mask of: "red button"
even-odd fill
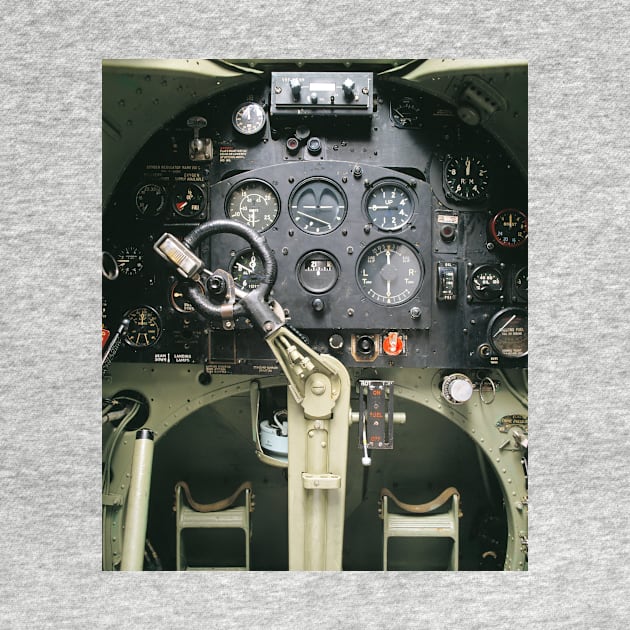
[[[402,352],[403,348],[403,341],[401,336],[396,332],[391,332],[383,339],[383,351],[388,355],[393,356],[397,356]]]
[[[105,345],[110,336],[110,331],[106,329],[103,326],[102,331],[102,347],[103,349]]]

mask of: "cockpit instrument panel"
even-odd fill
[[[527,359],[527,181],[503,146],[480,125],[469,125],[458,118],[456,107],[408,83],[365,72],[265,72],[245,88],[228,89],[181,112],[153,135],[130,163],[106,206],[102,242],[119,270],[104,281],[104,328],[115,331],[125,315],[131,322],[116,360],[132,362],[186,362],[203,364],[208,372],[265,374],[276,369],[273,357],[245,317],[237,320],[233,332],[200,317],[182,292],[182,278],[167,270],[152,249],[153,243],[166,231],[181,239],[206,220],[228,219],[247,225],[265,237],[279,268],[272,296],[281,305],[288,323],[298,329],[317,351],[331,353],[349,367],[525,367]],[[260,285],[263,263],[239,236],[221,233],[203,242],[196,251],[209,269],[229,272],[239,290],[250,291]],[[195,142],[211,147],[208,159],[196,159],[191,149],[191,119],[208,123],[195,129]]]

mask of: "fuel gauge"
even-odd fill
[[[522,358],[528,354],[528,334],[527,313],[524,309],[516,308],[509,308],[498,312],[491,320],[488,327],[488,339],[493,348],[500,357],[504,358],[513,359]]]

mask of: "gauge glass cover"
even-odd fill
[[[238,184],[231,190],[226,199],[226,215],[231,219],[248,226],[259,232],[263,232],[271,227],[279,216],[280,206],[278,196],[274,189],[264,181],[256,180],[248,180]]]
[[[304,181],[292,192],[289,202],[289,214],[298,228],[311,235],[323,235],[334,231],[343,221],[346,215],[347,203],[344,193],[334,182],[323,178],[317,178]]]
[[[158,314],[153,308],[146,306],[142,306],[130,310],[123,316],[130,320],[129,326],[124,336],[124,341],[130,346],[136,348],[145,348],[156,344],[162,332],[160,318]]]
[[[173,208],[176,214],[183,217],[191,217],[199,215],[203,210],[205,206],[205,197],[203,192],[198,185],[184,182],[180,182],[174,185],[172,200]]]
[[[522,358],[528,354],[528,333],[527,314],[525,310],[510,308],[499,312],[491,319],[488,329],[488,337],[491,344],[498,355],[503,358],[513,359]]]
[[[236,286],[245,291],[250,291],[259,287],[264,277],[264,264],[260,256],[250,249],[246,249],[236,254],[230,264],[230,273],[234,279]]]
[[[247,102],[240,105],[234,112],[232,118],[232,122],[235,130],[244,135],[253,135],[261,131],[264,127],[266,120],[265,110],[260,104],[252,102]]]
[[[320,251],[315,251],[307,254],[300,259],[297,269],[298,280],[304,289],[315,294],[321,294],[330,291],[335,285],[339,277],[339,266],[334,257],[326,252]]]
[[[402,183],[394,181],[384,181],[375,184],[366,197],[365,208],[369,219],[378,230],[391,231],[400,229],[406,225],[412,217],[414,205],[410,191]]]
[[[419,128],[421,125],[420,121],[421,117],[421,109],[420,104],[416,102],[413,98],[407,97],[403,97],[399,101],[390,103],[390,117],[396,127],[401,128]]]
[[[184,313],[187,314],[196,312],[196,310],[192,303],[187,300],[186,295],[183,289],[183,281],[178,281],[171,286],[170,293],[170,302],[173,308],[180,313]],[[201,291],[205,294],[205,289],[201,283],[197,283],[197,285]]]
[[[471,155],[462,155],[460,156],[451,156],[445,161],[443,179],[446,193],[454,199],[462,201],[475,201],[487,197],[489,180],[487,166],[478,158]]]
[[[490,231],[492,238],[496,245],[503,248],[513,249],[521,247],[527,242],[528,230],[528,225],[527,215],[521,211],[513,208],[509,208],[500,211],[493,217],[490,223]]]
[[[423,278],[423,265],[418,255],[408,244],[394,240],[387,240],[377,242],[368,247],[360,256],[357,268],[357,281],[364,294],[375,303],[390,306],[402,304],[413,298],[420,288]]]
[[[115,258],[117,264],[121,273],[126,276],[134,276],[140,273],[144,267],[144,257],[142,251],[136,246],[131,245],[121,249]]]
[[[135,200],[137,212],[141,215],[147,217],[153,217],[159,215],[162,211],[166,202],[166,192],[162,185],[155,184],[145,184],[138,189]]]
[[[476,268],[472,273],[470,279],[470,289],[472,293],[478,300],[485,301],[495,300],[499,298],[503,292],[504,283],[502,274],[499,269],[491,265],[483,265]]]
[[[527,267],[522,267],[516,274],[514,281],[514,287],[515,291],[519,298],[526,301],[528,298],[528,271]]]

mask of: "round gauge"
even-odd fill
[[[305,180],[292,193],[289,202],[289,213],[295,224],[304,232],[314,235],[321,235],[329,233],[336,229],[344,220],[347,208],[346,198],[342,190],[332,181],[321,178]]]
[[[135,200],[137,210],[142,216],[149,217],[153,217],[159,215],[162,211],[166,202],[166,192],[163,186],[156,184],[145,184],[138,189]]]
[[[528,353],[528,330],[527,315],[526,311],[522,309],[509,308],[498,312],[491,320],[488,327],[488,338],[493,348],[500,357],[513,359],[525,357]]]
[[[177,281],[171,286],[169,296],[172,307],[178,312],[187,314],[196,312],[195,308],[186,298],[183,289],[183,281]],[[205,294],[205,289],[201,283],[197,283],[201,291]]]
[[[201,188],[195,184],[184,182],[179,182],[173,187],[172,202],[174,211],[180,216],[185,217],[193,217],[201,213],[205,206],[205,197]]]
[[[140,273],[144,267],[144,257],[142,251],[136,246],[131,245],[121,249],[116,256],[115,259],[119,269],[122,274],[128,276],[134,276]]]
[[[391,103],[390,108],[390,116],[396,127],[401,128],[418,128],[420,125],[421,110],[419,104],[413,99],[409,97],[403,97],[400,101]]]
[[[365,204],[367,214],[371,222],[380,230],[391,231],[400,229],[409,222],[413,213],[414,206],[411,193],[405,185],[396,181],[383,181],[374,185],[367,195]]]
[[[232,116],[232,123],[236,131],[247,136],[255,135],[263,129],[266,121],[266,116],[264,108],[260,104],[253,102],[246,102],[237,107]]]
[[[303,288],[312,293],[319,294],[324,293],[332,289],[335,285],[339,277],[339,266],[336,260],[328,253],[321,251],[315,251],[309,253],[302,257],[298,263],[297,270],[298,279]]]
[[[514,281],[514,288],[517,295],[520,299],[527,301],[528,297],[528,271],[527,267],[522,267],[524,268],[519,269],[515,276]]]
[[[470,155],[462,155],[460,156],[449,156],[444,165],[444,172],[443,176],[445,191],[447,195],[454,199],[464,201],[475,201],[487,197],[488,181],[488,169],[480,159]]]
[[[227,196],[226,205],[226,213],[229,218],[253,228],[257,231],[261,232],[271,227],[278,217],[280,206],[277,194],[269,184],[259,180],[247,180],[236,185]]]
[[[264,276],[264,264],[261,258],[249,248],[236,254],[230,264],[230,273],[234,279],[236,286],[245,291],[250,291],[256,289],[259,285]]]
[[[127,344],[134,348],[145,348],[154,345],[159,339],[161,332],[161,324],[159,315],[153,308],[146,306],[142,306],[137,308],[129,310],[123,317],[129,319],[130,323],[128,328],[124,335],[124,339]]]
[[[493,217],[490,223],[490,233],[495,244],[501,247],[514,249],[522,246],[527,242],[528,230],[528,222],[527,215],[518,209],[503,209]]]
[[[472,294],[479,300],[485,301],[496,300],[502,295],[504,283],[502,274],[497,267],[489,265],[483,265],[476,268],[471,274],[469,284]]]
[[[423,276],[423,266],[418,254],[407,244],[399,241],[391,240],[375,242],[362,253],[357,266],[357,280],[362,291],[369,299],[378,304],[397,305],[409,301],[419,290]]]

